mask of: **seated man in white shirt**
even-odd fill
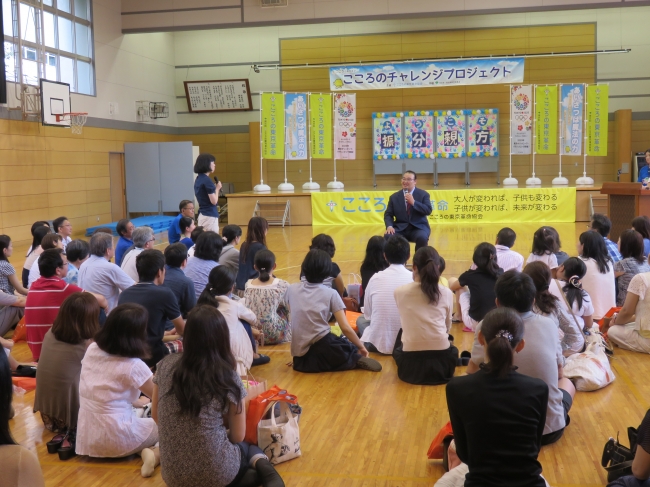
[[[71,242],[72,226],[69,220],[64,216],[56,218],[53,222],[54,232],[60,235],[62,239],[64,252],[66,250],[67,244]]]
[[[516,233],[511,228],[505,227],[498,232],[495,244],[495,246],[497,253],[497,262],[504,272],[513,269],[519,272],[522,271],[524,260],[524,256],[510,249],[514,246],[516,239]]]
[[[116,306],[121,291],[136,283],[118,266],[110,262],[114,252],[112,234],[100,232],[94,234],[90,240],[90,257],[81,265],[78,275],[78,286],[89,292],[103,296],[108,300],[107,314]]]
[[[136,257],[142,252],[147,249],[152,249],[154,246],[155,238],[154,233],[152,228],[145,226],[141,227],[138,227],[132,231],[132,239],[134,244],[134,248],[127,252],[122,259],[121,268],[123,271],[137,283],[139,279],[136,267]]]
[[[384,250],[384,258],[390,264],[388,268],[372,276],[364,293],[364,316],[358,318],[357,325],[359,332],[367,350],[374,353],[391,354],[394,347],[396,338],[401,326],[400,316],[394,297],[394,292],[397,287],[413,282],[412,272],[404,267],[410,256],[410,247],[408,241],[402,236],[397,234],[390,237],[386,243]]]

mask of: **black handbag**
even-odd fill
[[[605,445],[601,461],[601,464],[607,472],[607,481],[612,482],[624,476],[632,474],[632,464],[636,449],[637,432],[636,428],[630,427],[627,429],[630,448],[626,447],[618,442],[618,434],[616,439],[610,438]]]

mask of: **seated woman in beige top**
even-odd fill
[[[0,350],[0,469],[2,481],[0,482],[3,487],[44,487],[44,481],[40,465],[36,456],[26,448],[16,444],[10,433],[9,421],[13,391],[10,366],[6,354]]]
[[[624,304],[619,313],[614,315],[610,321],[605,323],[602,332],[607,331],[609,340],[621,348],[642,353],[650,354],[650,272],[636,274],[630,282]]]
[[[453,303],[453,293],[441,284],[439,267],[440,257],[434,248],[429,246],[418,249],[413,259],[413,282],[399,287],[393,292],[400,317],[402,328],[398,334],[393,352],[393,356],[398,366],[398,376],[402,381],[414,384],[432,385],[446,383],[453,377],[458,357],[458,349],[450,342],[448,333],[451,328]]]

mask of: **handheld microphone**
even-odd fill
[[[213,179],[216,185],[217,184],[218,186],[219,182],[219,181],[216,175],[215,177],[214,175]]]
[[[404,196],[406,197],[407,194],[409,194],[409,190],[407,189],[403,189]]]

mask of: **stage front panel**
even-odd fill
[[[571,188],[524,188],[429,190],[433,210],[429,218],[430,224],[468,222],[497,223],[537,222],[544,223],[567,223],[576,221],[576,187]],[[312,193],[311,198],[313,225],[339,225],[382,224],[389,198],[393,191],[354,191],[352,192],[334,192]]]

